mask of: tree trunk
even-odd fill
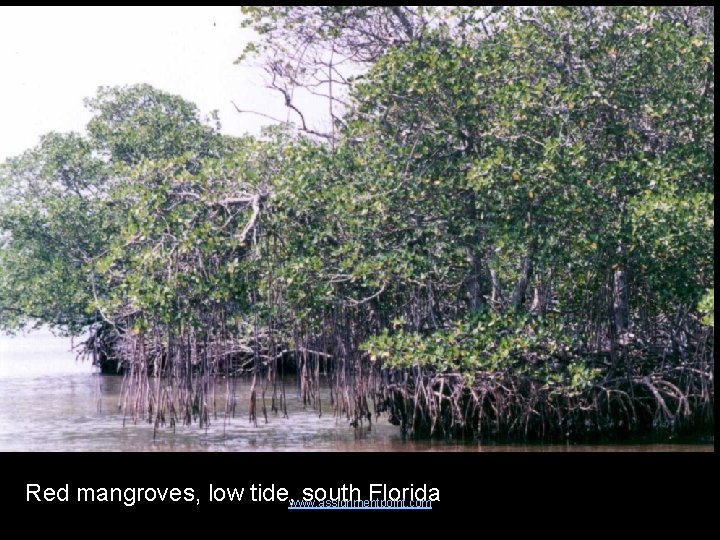
[[[466,199],[466,212],[468,219],[471,223],[476,223],[473,233],[464,236],[463,240],[469,264],[469,274],[466,278],[466,293],[469,311],[473,312],[478,310],[484,305],[484,299],[482,287],[483,265],[481,250],[484,243],[484,232],[477,214],[475,203],[475,196],[474,192],[470,192]]]
[[[530,276],[532,272],[533,261],[537,247],[537,240],[534,236],[530,242],[526,254],[523,259],[520,270],[518,279],[514,288],[509,305],[513,308],[519,308],[525,297]]]
[[[482,308],[483,302],[480,279],[482,267],[480,258],[474,252],[469,254],[470,262],[470,274],[467,279],[467,289],[468,305],[469,311],[474,312]]]
[[[491,291],[490,301],[493,309],[499,311],[502,309],[504,302],[502,286],[496,271],[492,269],[489,269],[489,274],[492,288]]]
[[[530,309],[532,313],[543,315],[546,313],[549,305],[552,292],[552,288],[551,284],[552,280],[552,271],[546,273],[543,277],[537,279],[537,284],[534,288],[533,297]]]
[[[615,270],[613,276],[613,316],[616,334],[619,336],[627,331],[629,323],[629,316],[628,295],[626,274],[622,266],[618,266]],[[622,255],[624,247],[620,243],[617,250],[619,255]]]

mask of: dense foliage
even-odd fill
[[[303,398],[315,403],[320,366],[332,368],[334,407],[357,422],[370,415],[369,401],[408,431],[429,435],[565,436],[655,428],[707,427],[713,424],[714,166],[714,13],[704,8],[553,8],[531,9],[285,7],[246,9],[247,22],[260,36],[243,54],[264,61],[271,82],[298,116],[297,133],[290,126],[269,129],[262,138],[229,138],[202,121],[194,105],[145,85],[101,90],[88,104],[94,113],[86,136],[49,134],[38,147],[4,164],[0,174],[0,324],[11,328],[33,319],[76,331],[91,322],[113,358],[128,368],[134,410],[157,423],[209,419],[209,395],[216,374],[251,370],[264,392],[272,390],[272,409],[284,408],[277,370],[291,364],[300,374]],[[312,128],[292,99],[295,89],[328,92],[332,128],[324,133]],[[254,391],[249,416],[258,415]]]

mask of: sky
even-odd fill
[[[239,7],[97,7],[60,8],[56,7],[0,7],[0,162],[37,144],[41,135],[48,132],[82,131],[90,116],[83,106],[83,99],[94,95],[97,87],[146,83],[194,102],[204,114],[218,108],[224,133],[238,135],[247,132],[257,134],[261,125],[270,123],[260,116],[236,113],[231,100],[243,109],[260,111],[283,119],[287,116],[280,97],[265,88],[261,71],[257,67],[233,65],[253,33],[240,27],[241,15]]]

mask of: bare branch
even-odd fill
[[[351,306],[357,306],[368,302],[376,298],[382,294],[386,288],[386,284],[383,284],[377,292],[370,296],[359,300],[348,298],[347,303]]]
[[[282,120],[267,114],[260,112],[251,110],[247,110],[241,109],[236,105],[234,101],[231,101],[231,103],[239,114],[253,114],[264,117],[273,121],[283,124],[287,124],[286,120]]]
[[[402,11],[400,6],[390,6],[391,11],[400,22],[405,30],[407,37],[412,40],[414,36],[414,31],[413,27],[411,23],[407,17]]]

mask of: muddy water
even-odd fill
[[[345,451],[715,451],[712,439],[699,444],[577,445],[491,445],[472,443],[421,442],[404,440],[398,428],[381,419],[368,428],[354,429],[346,419],[337,419],[331,414],[318,415],[317,411],[303,408],[293,379],[287,379],[288,419],[269,413],[268,424],[260,417],[257,427],[246,419],[250,383],[246,380],[237,380],[238,410],[234,418],[217,417],[206,431],[195,426],[179,426],[174,433],[167,429],[154,438],[152,426],[145,423],[133,424],[118,408],[122,378],[118,376],[100,376],[88,363],[76,362],[69,340],[57,338],[46,331],[38,331],[23,336],[11,337],[0,335],[0,451]],[[219,395],[218,408],[222,409],[223,400]],[[323,402],[329,403],[327,391]],[[222,381],[217,388],[225,388]]]

